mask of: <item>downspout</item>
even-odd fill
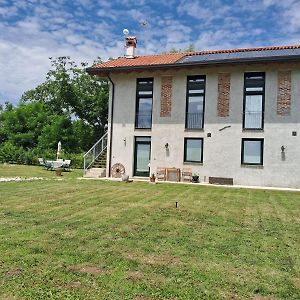
[[[107,75],[108,78],[110,83],[112,84],[112,88],[111,105],[111,109],[110,126],[110,134],[109,151],[109,164],[108,177],[111,177],[111,169],[112,151],[112,146],[113,128],[113,122],[114,104],[114,97],[115,87],[114,83],[109,75]]]

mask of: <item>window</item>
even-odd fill
[[[195,162],[202,163],[203,161],[203,138],[185,138],[184,141],[184,162]]]
[[[253,139],[244,138],[243,140],[242,138],[242,154],[241,163],[247,165],[263,165],[263,150],[264,140],[262,139],[257,139],[253,138]]]
[[[137,79],[136,103],[136,109],[135,128],[144,129],[150,129],[152,126],[152,111],[153,89],[153,78],[145,78],[143,79]]]
[[[260,73],[255,72],[251,73],[245,73],[244,80],[244,96],[243,119],[243,129],[263,129],[264,113],[265,84],[265,73]]]
[[[186,118],[185,127],[188,129],[203,129],[204,113],[205,91],[205,85],[206,77],[197,75],[198,76],[187,76],[187,87],[186,114]]]

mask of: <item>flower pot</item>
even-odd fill
[[[199,183],[199,176],[193,176],[192,178],[192,182],[195,183]]]
[[[55,175],[58,176],[62,176],[62,168],[59,168],[55,169]]]
[[[150,176],[149,178],[151,183],[155,183],[155,181],[156,177],[154,176]]]

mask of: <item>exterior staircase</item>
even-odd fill
[[[94,145],[91,149],[84,154],[84,177],[92,178],[96,178],[105,177],[106,175],[106,167],[107,145],[107,133],[105,133]]]
[[[92,166],[94,168],[106,168],[106,163],[107,159],[106,154],[107,156],[107,149],[105,149],[94,162]]]

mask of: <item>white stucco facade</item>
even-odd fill
[[[124,164],[126,174],[133,177],[134,157],[134,144],[136,136],[146,136],[151,137],[151,146],[150,173],[155,173],[157,167],[176,168],[190,167],[194,173],[200,174],[200,181],[207,182],[209,177],[220,177],[233,178],[234,184],[243,185],[270,186],[300,188],[300,65],[295,63],[267,63],[263,64],[199,67],[161,71],[120,73],[109,74],[114,84],[114,101],[112,143],[112,148],[108,147],[108,161],[111,155],[111,166],[116,163]],[[265,99],[264,130],[243,130],[243,98],[244,72],[265,72]],[[204,125],[203,130],[186,130],[185,125],[187,75],[206,75],[206,83]],[[152,125],[151,130],[141,129],[135,129],[136,95],[136,78],[154,77],[153,96]],[[278,70],[291,70],[292,87],[291,92],[291,113],[287,116],[281,116],[277,114]],[[264,138],[263,161],[263,166],[241,165],[241,150],[242,138]],[[218,117],[217,110],[218,86],[218,74],[224,72],[231,74],[230,99],[229,117]],[[203,163],[184,163],[184,139],[188,137],[194,137],[203,138]],[[160,117],[161,85],[161,78],[168,75],[173,77],[171,117]],[[112,94],[110,92],[109,117],[109,123],[111,120]],[[169,146],[169,152],[164,148],[167,142]],[[282,145],[285,149],[283,156],[281,149]],[[111,136],[110,123],[108,136]],[[291,135],[296,131],[297,136]],[[229,127],[220,131],[225,126]],[[211,137],[206,136],[210,133]]]

